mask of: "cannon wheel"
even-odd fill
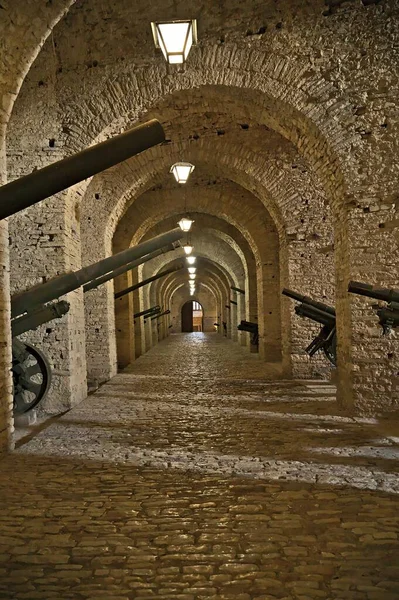
[[[32,409],[45,397],[49,390],[51,383],[51,367],[45,355],[37,348],[33,346],[15,339],[13,341],[13,356],[12,367],[14,391],[14,414],[21,414],[25,413]]]
[[[329,339],[327,343],[323,346],[323,350],[325,355],[332,365],[336,367],[337,365],[337,356],[336,341],[337,343],[336,336],[336,332],[334,332],[333,336]]]

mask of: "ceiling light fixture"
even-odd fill
[[[193,246],[191,244],[187,243],[183,246],[182,246],[184,251],[186,255],[190,255],[193,249]]]
[[[165,58],[169,64],[182,64],[187,58],[190,50],[192,46],[197,44],[197,23],[195,19],[192,20],[181,20],[166,22],[152,22],[151,25],[154,41],[156,48],[160,48]]]
[[[185,184],[188,180],[189,177],[193,171],[195,167],[193,164],[186,162],[179,162],[172,165],[170,171],[174,176],[177,182],[181,184]]]
[[[196,272],[196,267],[188,267],[188,272],[192,274]]]
[[[196,257],[194,256],[187,256],[186,259],[188,263],[188,264],[192,265],[195,264],[196,260]]]
[[[192,225],[194,221],[189,218],[190,217],[183,217],[178,223],[179,226],[183,232],[188,232],[191,228]]]

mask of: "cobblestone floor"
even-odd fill
[[[36,599],[147,600],[165,599],[304,600],[399,600],[398,494],[399,432],[396,421],[347,417],[336,410],[333,387],[321,382],[262,381],[262,363],[243,348],[211,334],[173,335],[64,416],[19,439],[16,451],[0,463],[0,598]]]

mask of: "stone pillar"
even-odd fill
[[[135,346],[133,316],[133,292],[115,300],[116,341],[117,345],[117,360],[119,369],[123,369],[135,360]],[[114,288],[115,292],[123,290],[132,285],[132,276],[130,271],[118,277],[114,281]]]
[[[11,449],[13,426],[12,409],[13,405],[12,394],[12,381],[10,369],[11,360],[10,298],[9,275],[8,232],[8,225],[6,220],[0,223],[0,453],[5,451]],[[4,168],[4,162],[0,158],[0,163]],[[4,174],[4,170],[0,172]]]
[[[133,326],[134,328],[134,341],[135,359],[139,358],[143,354],[142,329],[142,318],[135,318]],[[140,301],[140,290],[137,290],[132,293],[133,299],[133,314],[141,311],[142,309]],[[136,284],[138,281],[137,273],[134,273],[132,280],[133,284]]]
[[[388,225],[397,215],[393,202],[380,197],[370,198],[366,207],[361,204],[351,209],[342,222],[342,238],[338,246],[339,255],[345,253],[349,259],[345,268],[344,259],[338,260],[341,268],[337,270],[338,388],[338,403],[350,412],[370,414],[397,409],[399,405],[399,361],[397,337],[396,331],[391,337],[383,337],[376,312],[370,307],[378,301],[347,293],[348,280],[355,280],[385,287],[397,288],[398,258],[398,249]]]
[[[237,342],[238,340],[237,319],[237,307],[239,306],[232,303],[230,303],[230,310],[231,332],[231,336],[232,340]]]

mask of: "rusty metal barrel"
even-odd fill
[[[168,244],[176,241],[180,239],[185,235],[179,227],[155,237],[142,243],[74,272],[68,273],[54,278],[44,283],[38,285],[28,290],[14,295],[11,300],[11,309],[12,317],[15,317],[26,312],[30,312],[36,307],[52,301],[68,293],[77,289],[87,283],[122,266],[142,257]]]
[[[118,292],[114,294],[115,299],[120,298],[144,286],[165,276],[175,272],[184,268],[183,265],[179,265],[168,269],[138,283]]]
[[[108,140],[95,145],[64,159],[36,171],[0,187],[0,220],[6,218],[82,181],[97,174],[158,144],[165,140],[165,133],[158,120],[153,119]]]

